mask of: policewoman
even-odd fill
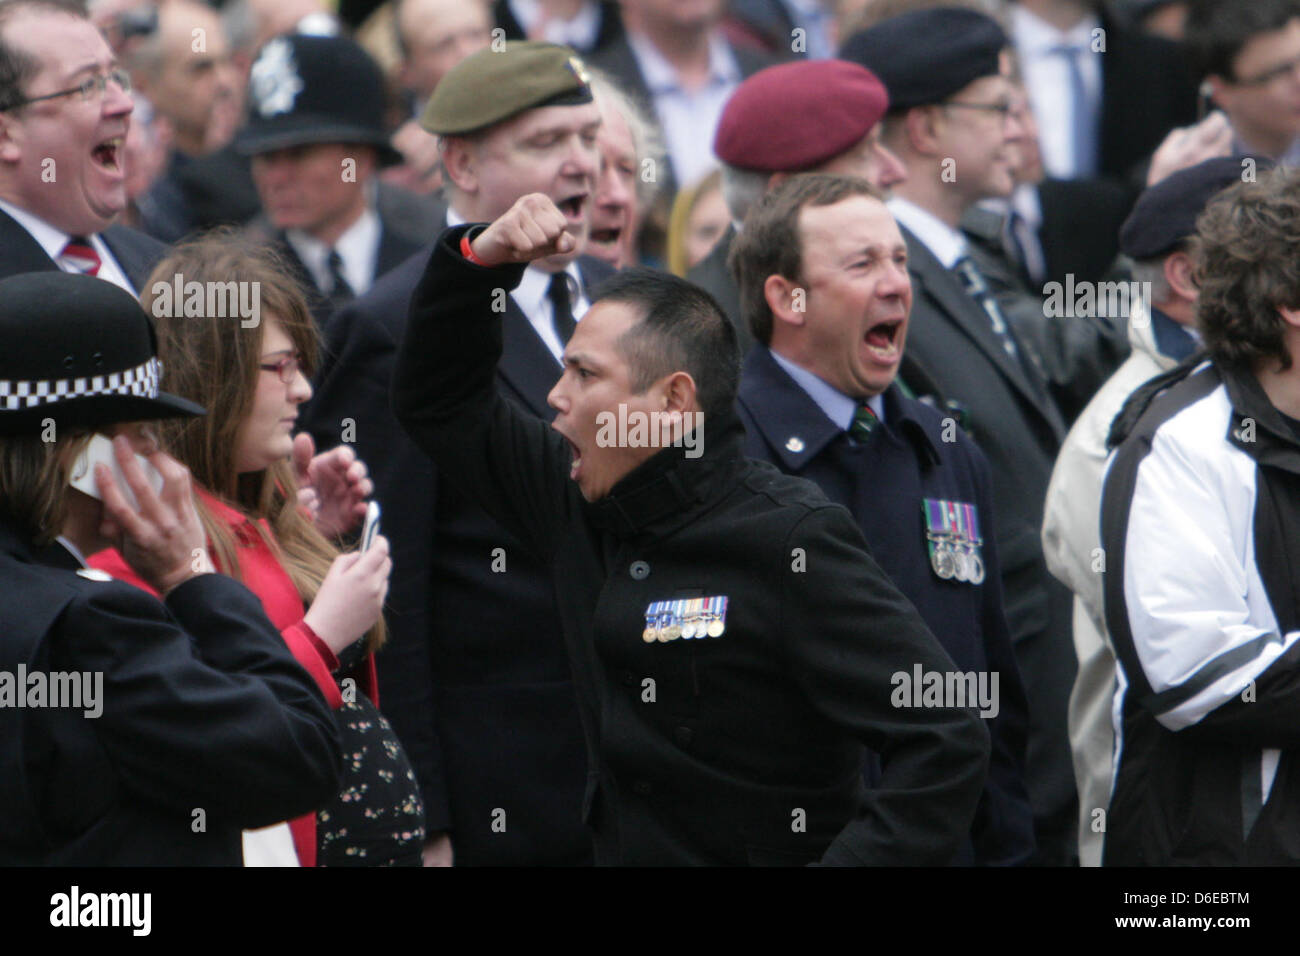
[[[990,696],[981,711],[988,721],[993,747],[989,778],[967,842],[952,863],[1007,865],[1027,862],[1034,848],[1032,815],[1023,779],[1026,741],[1026,704],[1003,609],[991,507],[989,464],[952,418],[903,394],[895,381],[904,353],[911,297],[901,233],[878,194],[864,181],[823,174],[787,178],[756,205],[731,251],[743,307],[757,343],[746,358],[737,404],[746,429],[746,453],[789,474],[809,479],[854,516],[877,563],[914,605],[962,673],[984,680]],[[873,753],[864,769],[870,785],[879,783],[880,765]]]
[[[895,706],[891,676],[905,670],[950,671],[953,662],[870,557],[850,517],[812,485],[745,458],[734,402],[739,360],[734,328],[709,295],[682,279],[645,270],[626,270],[604,284],[565,348],[565,370],[547,399],[559,412],[551,426],[517,410],[494,386],[493,368],[501,355],[501,316],[492,309],[493,290],[518,284],[525,261],[574,248],[569,218],[545,196],[531,193],[487,227],[454,227],[440,238],[412,303],[410,323],[398,359],[393,401],[398,418],[451,482],[475,498],[551,568],[588,749],[588,787],[584,808],[598,865],[754,864],[933,865],[950,861],[968,831],[987,771],[989,737],[982,721],[969,708]],[[868,792],[860,776],[863,744],[882,753],[882,785]],[[668,448],[648,433],[665,418],[683,424]],[[611,416],[629,424],[625,435],[609,433]]]
[[[43,271],[0,280],[0,591],[5,597],[0,612],[0,865],[240,865],[242,829],[265,826],[311,810],[331,798],[337,783],[340,754],[335,723],[313,679],[295,662],[255,596],[235,580],[212,572],[186,469],[157,449],[144,421],[204,413],[201,407],[158,390],[161,371],[149,318],[130,294],[100,279]],[[114,543],[164,601],[85,566],[85,556]],[[93,438],[113,436],[109,450]]]

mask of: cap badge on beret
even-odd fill
[[[260,115],[266,117],[291,111],[298,95],[303,89],[303,83],[294,60],[292,47],[286,38],[280,37],[267,42],[251,69],[249,85],[254,103]]]
[[[585,85],[589,85],[591,81],[584,63],[576,56],[570,56],[567,61],[567,66],[579,82]]]

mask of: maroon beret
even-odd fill
[[[772,66],[755,73],[739,85],[723,108],[714,140],[715,155],[727,165],[753,170],[794,172],[819,166],[859,143],[884,115],[889,105],[886,87],[869,69],[842,60],[801,60]]]

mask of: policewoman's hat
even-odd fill
[[[303,145],[329,143],[364,144],[377,148],[382,166],[401,162],[401,155],[392,147],[384,121],[386,105],[383,74],[372,58],[353,41],[342,37],[291,34],[275,37],[262,46],[250,70],[248,89],[248,118],[236,135],[234,147],[246,155]]]
[[[196,403],[158,390],[163,368],[156,355],[156,335],[147,314],[133,296],[107,281],[77,274],[51,271],[17,275],[0,281],[0,434],[18,435],[39,433],[44,419],[53,419],[59,427],[96,427],[121,422],[202,415],[206,411]]]

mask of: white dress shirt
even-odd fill
[[[76,273],[80,271],[59,258],[71,236],[30,213],[0,199],[0,208],[22,226],[42,248],[49,257],[65,272]],[[93,234],[87,237],[102,261],[96,277],[112,283],[139,298],[139,292],[132,285],[124,271],[99,235]]]
[[[1092,52],[1093,31],[1100,28],[1100,21],[1094,16],[1087,17],[1065,33],[1047,23],[1020,4],[1011,6],[1011,33],[1019,58],[1023,80],[1038,126],[1042,161],[1049,176],[1066,179],[1075,178],[1079,175],[1073,131],[1074,105],[1069,66],[1063,55],[1050,51],[1062,45],[1081,45],[1090,52],[1077,56],[1087,96],[1086,108],[1096,117],[1100,116],[1103,86],[1101,57],[1106,54]]]
[[[341,235],[332,248],[339,253],[342,274],[355,295],[360,296],[368,290],[373,282],[382,228],[378,215],[368,205],[358,220]],[[317,288],[326,293],[332,292],[333,281],[328,266],[330,246],[301,230],[291,228],[285,232],[286,239],[310,274]]]
[[[594,0],[587,0],[571,20],[552,18],[546,22],[541,39],[551,43],[569,46],[579,51],[589,51],[595,46],[601,23],[601,12]],[[509,10],[529,38],[543,15],[539,0],[508,0]]]
[[[895,196],[888,200],[887,207],[899,224],[907,228],[950,271],[967,252],[967,242],[961,232],[948,225],[928,211],[905,199]]]
[[[704,86],[689,92],[681,86],[676,69],[644,36],[629,33],[627,39],[653,102],[677,183],[681,188],[693,184],[718,165],[712,146],[716,128],[724,105],[742,78],[735,56],[724,40],[716,34],[709,37],[709,76]]]

